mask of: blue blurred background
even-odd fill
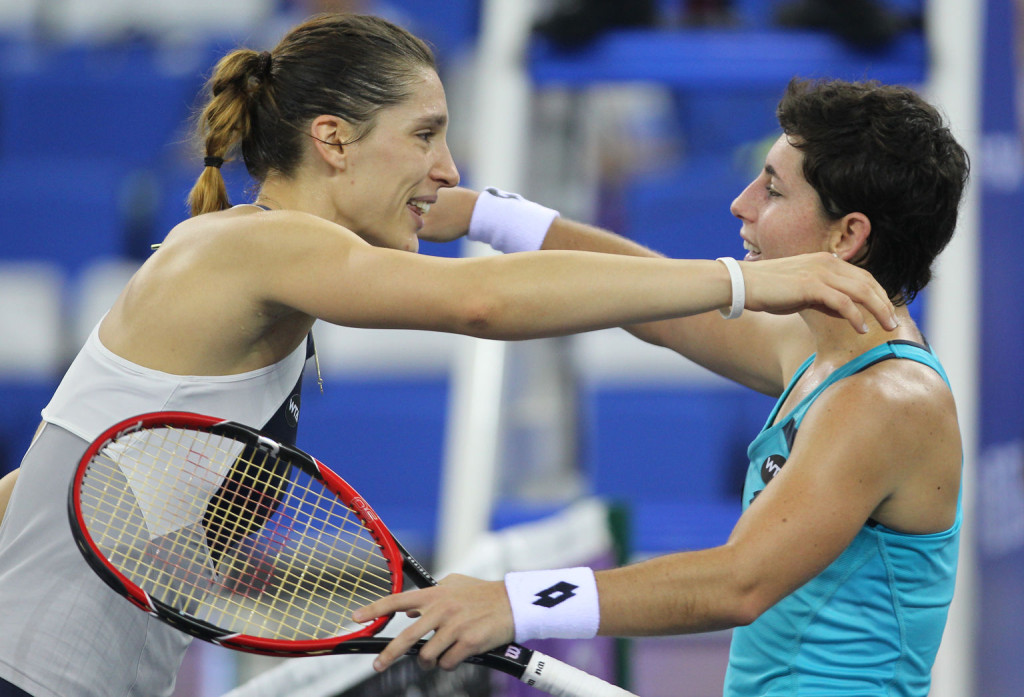
[[[452,112],[451,144],[467,185],[506,184],[474,180],[473,157],[474,60],[485,9],[478,0],[249,0],[150,2],[139,0],[0,0],[0,474],[17,467],[45,404],[71,357],[129,275],[170,228],[186,216],[185,196],[202,168],[187,129],[204,79],[219,56],[237,45],[269,49],[288,27],[315,11],[350,9],[382,14],[430,41],[436,49]],[[572,3],[538,2],[537,31],[521,56],[530,88],[532,129],[524,193],[573,216],[614,229],[669,255],[708,258],[742,255],[728,204],[759,168],[765,144],[775,138],[774,104],[791,76],[869,78],[924,87],[940,54],[928,40],[925,0],[887,0],[873,4],[876,35],[850,34],[803,0],[653,0],[649,2],[595,2],[590,14],[573,14]],[[521,521],[571,496],[591,492],[627,506],[630,524],[625,541],[632,558],[722,543],[736,517],[747,444],[767,413],[771,400],[729,386],[619,334],[599,333],[556,345],[574,411],[556,415],[574,435],[570,453],[542,454],[527,416],[520,418],[506,456],[524,469],[543,468],[545,457],[571,460],[569,477],[563,477],[560,493],[503,486],[493,525]],[[1019,79],[1017,5],[1013,0],[988,0],[986,7],[982,153],[974,154],[975,182],[982,189],[982,278],[983,310],[978,390],[981,395],[978,471],[981,598],[977,618],[977,695],[1015,697],[1024,676],[1014,660],[1022,640],[1024,563],[1024,477],[1021,418],[1014,406],[1021,387],[1021,279],[1012,244],[1022,208],[1022,170],[1016,100]],[[450,337],[319,329],[326,391],[307,385],[299,445],[331,462],[332,453],[344,453],[347,478],[371,500],[388,490],[385,514],[411,547],[429,555],[435,538],[452,368],[458,349]],[[233,202],[251,201],[250,183],[240,166],[224,166]],[[424,244],[423,253],[457,256],[460,247]],[[652,671],[653,647],[636,661]],[[545,390],[520,375],[524,393]],[[925,296],[913,310],[923,319],[928,301]]]

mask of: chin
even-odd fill
[[[377,234],[373,234],[359,235],[373,246],[401,251],[418,252],[419,246],[419,239],[415,232],[407,229],[403,232],[397,228],[392,228],[389,230],[382,230]]]

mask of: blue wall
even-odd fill
[[[982,323],[978,485],[978,514],[979,570],[978,695],[985,697],[1020,697],[1024,684],[1024,552],[1024,412],[1020,407],[1024,381],[1021,359],[1024,355],[1024,274],[1021,270],[1019,244],[1024,213],[1024,162],[1018,96],[1024,72],[1013,48],[1024,38],[1013,0],[989,0],[986,20],[981,153],[974,161],[974,178],[981,191],[981,263]]]

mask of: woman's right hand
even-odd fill
[[[420,239],[435,242],[447,242],[455,240],[466,234],[479,193],[466,188],[458,187],[438,190],[438,199],[431,207],[429,212],[423,217],[424,225],[417,234]]]

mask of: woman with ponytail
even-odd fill
[[[448,259],[417,255],[418,234],[439,190],[457,186],[460,177],[445,141],[449,115],[432,54],[422,41],[382,19],[351,15],[322,15],[293,28],[272,51],[234,50],[216,65],[195,130],[202,147],[202,170],[190,195],[192,216],[172,229],[99,322],[43,412],[43,426],[23,462],[0,531],[0,694],[70,697],[81,695],[170,695],[188,638],[116,597],[86,566],[69,532],[63,492],[86,445],[111,424],[141,413],[165,409],[205,413],[249,424],[288,442],[294,435],[298,389],[311,344],[307,339],[315,319],[357,327],[424,329],[499,339],[543,337],[720,310],[790,312],[812,307],[845,319],[860,331],[872,317],[893,329],[893,307],[869,274],[826,253],[752,264],[641,258],[571,251],[526,253],[471,259]],[[494,196],[489,215],[506,223],[499,236],[510,251],[544,235],[556,212],[500,193]],[[254,202],[231,205],[219,167],[240,158],[259,188]],[[489,219],[484,214],[476,225],[486,234]],[[513,222],[502,206],[514,200]]]

